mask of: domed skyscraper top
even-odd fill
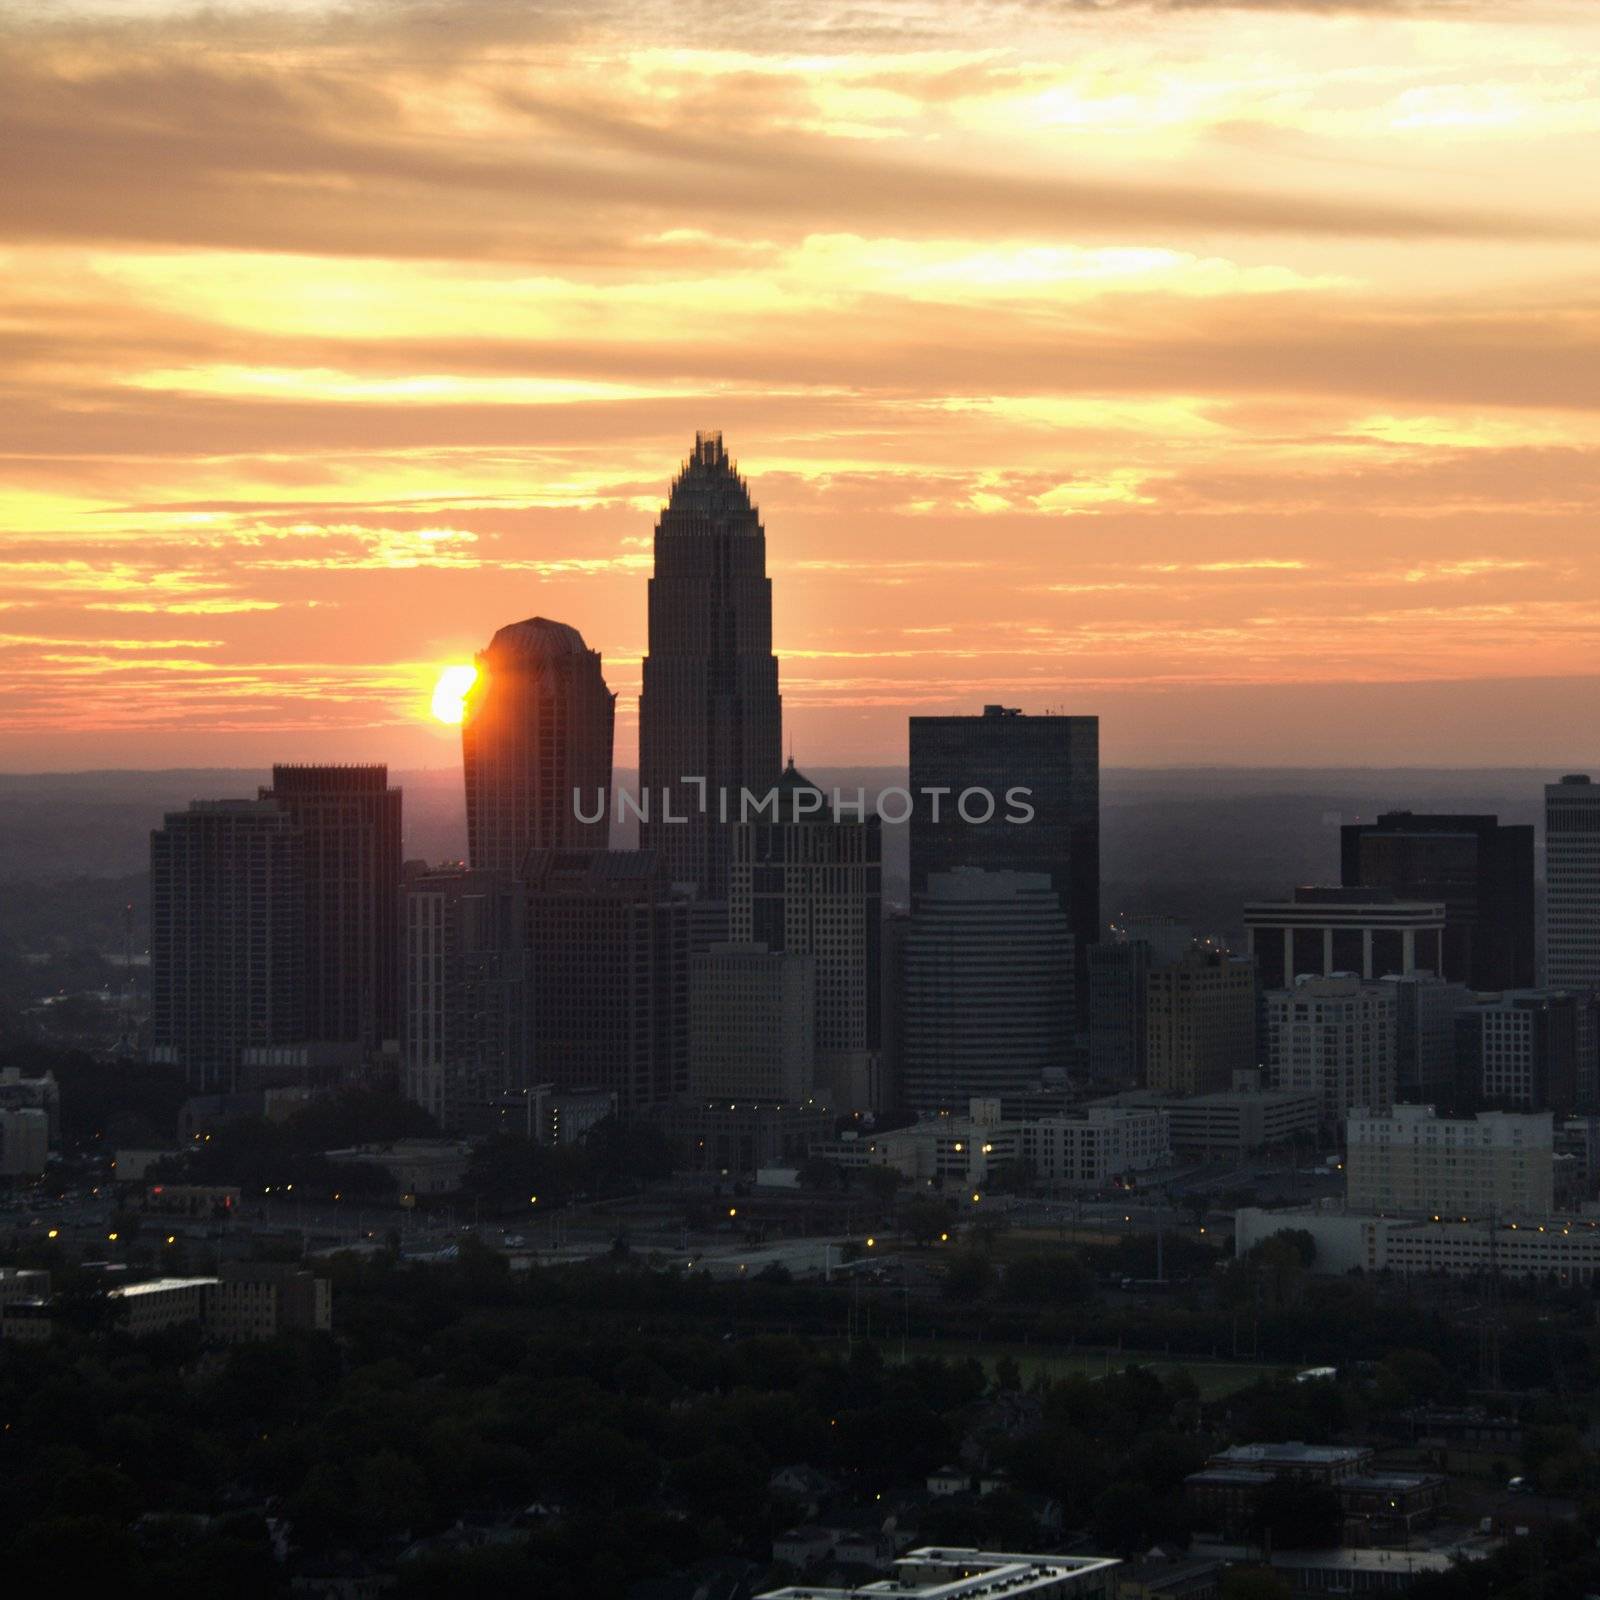
[[[609,827],[604,820],[583,822],[573,800],[579,795],[584,813],[592,816],[611,788],[615,697],[605,684],[600,654],[588,648],[576,627],[535,616],[500,628],[477,658],[478,676],[465,701],[462,734],[470,863],[476,869],[519,875],[530,850],[540,847],[585,846],[605,849]]]
[[[484,655],[494,657],[517,656],[540,660],[589,654],[588,648],[579,630],[569,625],[540,617],[534,617],[499,628]]]

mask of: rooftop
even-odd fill
[[[1101,1574],[1122,1564],[1112,1558],[980,1551],[969,1547],[937,1547],[915,1549],[896,1562],[894,1577],[845,1588],[801,1584],[767,1592],[757,1600],[874,1600],[881,1596],[897,1596],[904,1600],[984,1600],[1060,1593],[1058,1586],[1077,1577]]]
[[[570,625],[540,617],[534,617],[502,627],[495,633],[485,654],[493,656],[542,661],[589,654],[588,648],[580,632]]]

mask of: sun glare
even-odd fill
[[[472,665],[451,665],[442,670],[434,688],[431,705],[433,714],[439,721],[449,724],[459,724],[463,719],[466,696],[477,679],[478,669]]]

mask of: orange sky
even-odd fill
[[[1598,757],[1591,707],[1600,669],[1600,276],[1600,4],[1495,1],[966,0],[827,5],[447,0],[193,8],[152,0],[12,4],[0,25],[0,635],[0,768],[209,765],[345,755],[408,765],[452,762],[456,735],[427,719],[432,681],[507,621],[538,612],[580,627],[619,693],[619,763],[632,762],[652,517],[696,427],[721,426],[764,511],[788,734],[811,760],[899,759],[908,711],[1003,702],[1101,714],[1107,762],[1574,762]]]

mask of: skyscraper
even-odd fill
[[[276,766],[271,787],[259,790],[261,800],[278,800],[303,834],[305,886],[305,1037],[317,1043],[353,1044],[369,1054],[400,1037],[399,904],[402,852],[402,791],[389,788],[386,766]]]
[[[478,677],[466,699],[462,727],[469,863],[475,870],[520,874],[530,849],[607,845],[615,698],[605,685],[599,653],[588,648],[577,628],[537,617],[502,627],[477,659]]]
[[[1088,959],[1089,995],[1089,1079],[1097,1086],[1121,1090],[1143,1086],[1147,1073],[1147,986],[1152,963],[1152,948],[1140,940],[1100,942],[1090,948]]]
[[[910,786],[915,802],[910,835],[910,885],[913,896],[926,887],[931,875],[962,867],[1045,874],[1059,897],[1074,940],[1074,1026],[1087,1028],[1088,948],[1103,938],[1100,913],[1098,717],[1024,714],[1019,710],[990,704],[980,716],[935,716],[910,718]],[[1025,789],[1034,816],[1027,822],[1008,822],[1007,793]],[[963,791],[976,788],[994,797],[993,814],[986,820],[968,822],[967,816],[981,816],[986,807],[976,799],[962,804]],[[936,812],[928,791],[939,790]]]
[[[1374,823],[1345,825],[1341,830],[1342,882],[1346,888],[1387,889],[1403,901],[1443,903],[1446,909],[1442,974],[1485,991],[1532,986],[1535,981],[1533,830],[1530,826],[1501,826],[1495,816],[1393,812],[1380,815]]]
[[[1545,789],[1546,851],[1546,983],[1553,987],[1579,987],[1600,990],[1600,789],[1586,775],[1570,775]]]
[[[727,942],[691,957],[689,1093],[706,1100],[781,1102],[792,1106],[810,1101],[814,1085],[815,961],[810,955],[770,951],[762,944]]]
[[[305,885],[303,833],[276,800],[194,801],[186,812],[169,813],[151,837],[152,1058],[182,1067],[194,1093],[232,1092],[243,1053],[248,1048],[301,1043],[305,1037]]]
[[[568,849],[531,852],[525,874],[530,980],[530,1045],[537,1076],[560,1090],[599,1089],[614,1093],[623,1116],[686,1091],[688,1085],[689,903],[673,893],[651,852]]]
[[[696,883],[703,900],[726,900],[731,825],[738,821],[742,790],[762,796],[778,778],[781,764],[781,705],[771,631],[771,585],[765,570],[765,533],[746,486],[724,450],[720,433],[697,433],[693,455],[683,466],[657,523],[648,604],[648,643],[640,704],[640,784],[651,818],[641,824],[641,846],[657,851],[670,881]]]
[[[931,875],[913,900],[913,913],[905,935],[901,1061],[902,1097],[908,1108],[927,1114],[965,1107],[971,1098],[1018,1094],[1036,1087],[1046,1073],[1064,1072],[1070,1063],[1069,990],[1062,977],[1070,969],[1071,934],[1058,897],[1045,874],[960,868]]]
[[[775,786],[777,801],[762,817],[734,826],[729,895],[729,924],[734,941],[763,943],[769,950],[814,956],[816,1079],[835,1110],[881,1110],[881,823],[876,816],[836,814],[821,792],[789,763]]]
[[[1146,978],[1146,1080],[1150,1088],[1192,1095],[1218,1092],[1232,1088],[1236,1074],[1256,1067],[1256,973],[1252,959],[1195,947],[1172,962],[1151,966]]]
[[[405,887],[405,1013],[401,1076],[406,1096],[432,1115],[446,1132],[474,1132],[493,1125],[493,1110],[503,1097],[529,1088],[528,969],[526,918],[520,881],[506,874],[447,869],[412,876]]]

